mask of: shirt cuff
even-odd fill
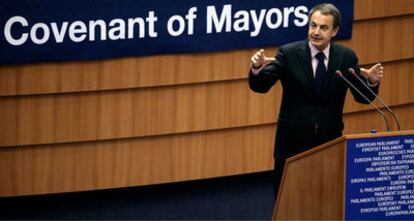
[[[369,79],[368,81],[367,79],[367,85],[370,87],[376,87],[379,83],[379,81],[375,83],[370,83]]]
[[[252,74],[256,76],[262,71],[263,67],[263,66],[259,68],[255,68],[251,63],[250,67]]]

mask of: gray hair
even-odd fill
[[[323,4],[319,4],[312,8],[309,13],[309,19],[313,14],[314,12],[319,11],[321,14],[326,15],[332,15],[333,17],[333,27],[334,29],[338,27],[340,25],[341,21],[341,14],[340,12],[335,5],[328,3],[321,3]]]

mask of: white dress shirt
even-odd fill
[[[316,55],[320,52],[324,53],[325,56],[324,63],[327,71],[328,67],[329,57],[330,45],[330,44],[322,51],[321,51],[316,48],[309,42],[308,42],[310,49],[311,53],[311,57],[312,59],[311,61],[313,70],[313,74],[314,78],[316,75],[316,71],[318,63],[318,58],[317,60]]]

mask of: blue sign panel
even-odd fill
[[[408,136],[399,136],[364,139],[352,139],[347,142],[346,198],[345,207],[345,219],[350,220],[413,220],[414,216],[414,135]]]
[[[313,6],[326,1],[316,0],[297,0],[293,1],[277,0],[206,0],[202,1],[142,0],[124,0],[120,1],[106,0],[39,1],[25,0],[14,0],[12,1],[2,1],[0,8],[0,64],[13,64],[30,62],[99,59],[124,56],[137,56],[192,52],[201,52],[259,47],[274,46],[306,38],[309,11]],[[351,39],[354,0],[334,0],[330,2],[337,6],[342,13],[343,21],[337,39]]]

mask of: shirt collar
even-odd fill
[[[319,50],[315,47],[308,41],[308,42],[310,48],[312,60],[316,55],[316,54],[320,52],[320,50]],[[322,51],[324,54],[326,59],[329,59],[329,53],[331,44],[329,43],[327,47]]]

